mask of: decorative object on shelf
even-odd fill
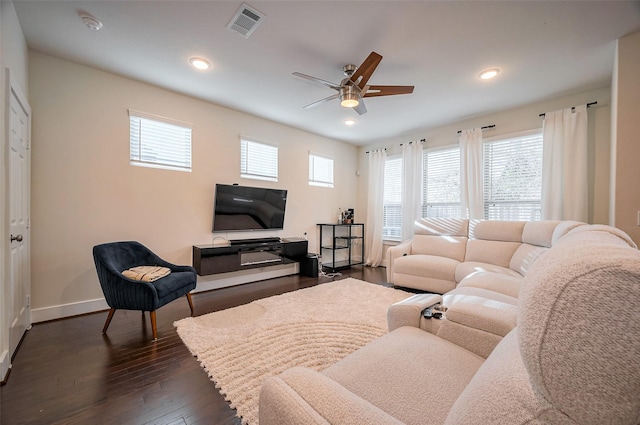
[[[350,224],[354,223],[355,219],[354,218],[354,209],[352,208],[350,208],[346,210],[343,223],[346,224]]]

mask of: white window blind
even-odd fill
[[[542,147],[542,135],[540,131],[506,139],[484,142],[484,196],[485,218],[497,220],[515,220],[528,221],[541,219]]]
[[[458,146],[453,148],[435,149],[424,150],[423,157],[424,170],[423,175],[423,202],[422,213],[423,217],[439,217],[458,218],[461,216],[460,207],[460,150]]]
[[[334,188],[334,160],[331,158],[325,157],[315,154],[309,153],[309,185]]]
[[[391,156],[387,158],[385,163],[384,180],[383,209],[383,240],[401,240],[402,231],[402,156],[397,156]]]
[[[192,124],[182,122],[137,111],[129,110],[130,122],[130,164],[135,165],[185,171],[191,171],[191,146]]]
[[[241,177],[246,178],[273,181],[278,181],[278,147],[273,145],[253,141],[241,138]]]

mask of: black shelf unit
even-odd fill
[[[349,268],[354,265],[359,265],[364,263],[364,224],[360,223],[346,224],[332,224],[318,223],[319,235],[320,253],[322,260],[322,269],[332,272]]]

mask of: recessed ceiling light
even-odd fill
[[[495,77],[500,73],[500,70],[496,68],[491,68],[493,69],[489,69],[485,70],[478,74],[478,78],[485,80],[494,78]]]
[[[85,12],[81,12],[79,15],[81,19],[85,26],[91,30],[95,31],[99,31],[102,27],[103,25],[98,19],[91,15]]]
[[[345,125],[349,126],[353,126],[356,122],[356,120],[351,118],[350,119],[346,119],[344,122]]]
[[[198,57],[193,57],[189,59],[191,63],[195,68],[202,70],[205,70],[211,68],[211,64],[208,60]]]

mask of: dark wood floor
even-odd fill
[[[231,424],[240,425],[240,421],[178,336],[172,323],[189,315],[188,303],[185,297],[158,309],[158,340],[152,343],[149,315],[142,316],[140,312],[120,310],[116,312],[107,335],[101,333],[107,312],[96,313],[34,325],[26,334],[12,363],[12,369],[6,384],[0,387],[0,425],[27,424],[159,424],[169,425],[198,424]],[[290,276],[194,294],[195,315],[200,315],[244,304],[254,300],[334,280],[328,277],[312,278],[297,276]],[[345,271],[335,280],[351,277],[375,283],[385,283],[385,269],[358,266]]]

